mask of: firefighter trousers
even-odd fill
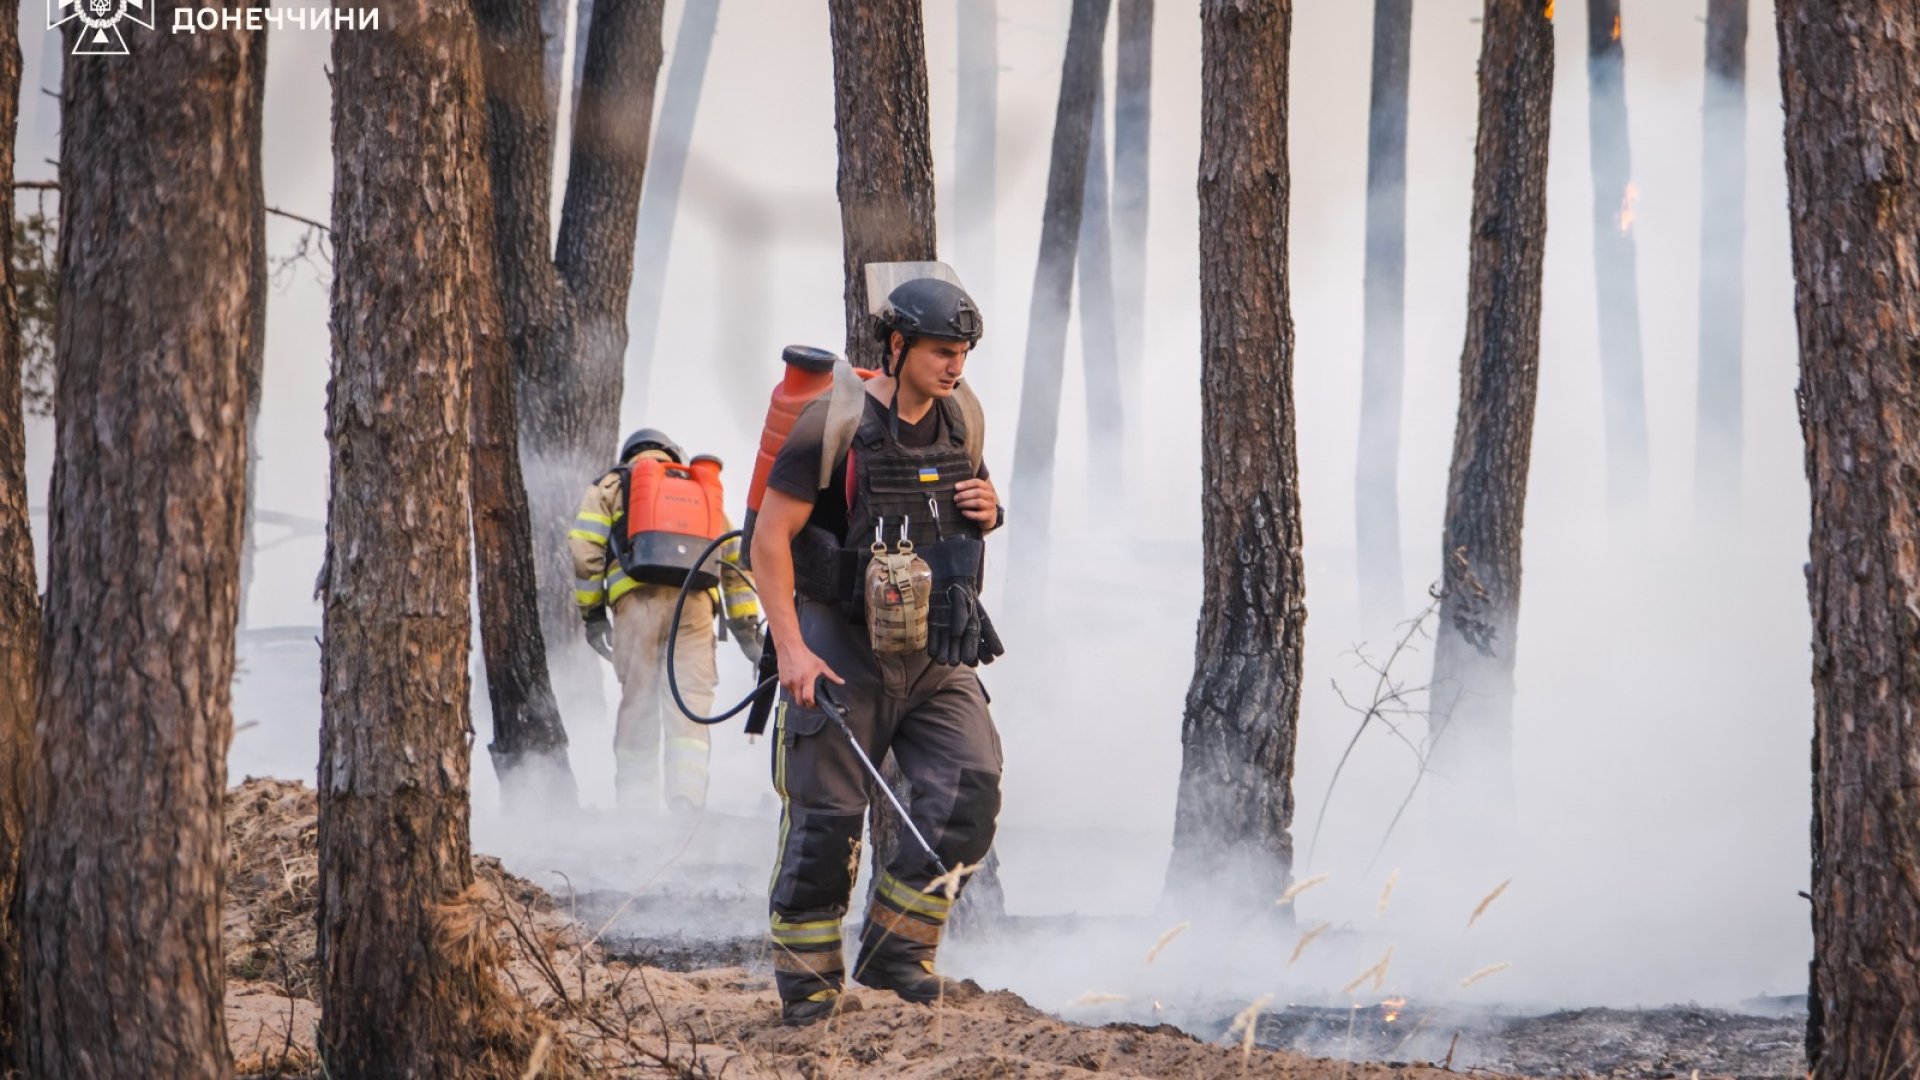
[[[646,583],[617,599],[612,606],[614,664],[621,688],[614,740],[617,803],[623,809],[645,812],[658,809],[662,771],[669,805],[679,801],[696,808],[704,806],[707,791],[710,744],[708,729],[689,720],[673,701],[666,673],[666,646],[679,589]],[[713,601],[704,590],[689,594],[675,651],[679,689],[689,708],[703,715],[711,714],[717,683]],[[663,733],[666,752],[660,753]]]
[[[846,681],[831,692],[846,709],[849,728],[876,765],[890,753],[911,787],[910,814],[922,834],[948,868],[981,862],[991,846],[1000,804],[1001,747],[981,681],[971,668],[937,665],[924,653],[879,657],[869,647],[865,627],[847,622],[836,608],[802,598],[798,603],[802,635],[810,648]],[[869,778],[843,733],[825,711],[803,708],[783,694],[774,741],[773,780],[782,802],[778,854],[769,890],[774,964],[781,998],[795,1001],[845,981],[841,931],[858,865]],[[886,867],[875,867],[877,883],[864,932],[861,962],[930,963],[954,901],[932,885],[939,870],[903,829],[897,851]],[[890,804],[873,812],[894,815]]]

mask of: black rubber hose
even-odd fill
[[[684,606],[691,591],[695,574],[727,541],[743,536],[741,530],[732,530],[714,539],[695,561],[679,591],[668,638],[666,659],[669,686],[674,703],[688,719],[701,725],[711,725],[723,722],[749,708],[760,695],[778,682],[777,675],[762,681],[745,697],[727,711],[707,718],[694,713],[685,703],[677,684],[676,647],[684,612]],[[721,571],[737,573],[752,587],[752,580],[736,568],[722,564]]]

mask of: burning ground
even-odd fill
[[[1097,1027],[1062,1021],[1005,990],[935,1008],[907,1005],[889,995],[857,989],[850,996],[863,1007],[815,1029],[780,1029],[765,949],[756,935],[634,934],[675,909],[652,898],[590,893],[562,902],[486,857],[478,857],[470,907],[501,959],[506,997],[549,1035],[536,1045],[551,1075],[790,1077],[874,1076],[932,1078],[1237,1075],[1425,1079],[1443,1075],[1432,1063],[1521,1074],[1620,1077],[1773,1076],[1801,1073],[1800,1015],[1744,1016],[1693,1009],[1624,1012],[1596,1010],[1527,1017],[1389,1003],[1351,1011],[1272,1003],[1253,1013],[1241,1001],[1163,1011],[1164,1023],[1111,1022]],[[311,790],[292,781],[250,780],[228,796],[227,1017],[230,1041],[242,1076],[315,1076],[315,799]],[[1353,1065],[1309,1054],[1387,1062]],[[712,896],[708,909],[740,901]]]

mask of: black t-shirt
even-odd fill
[[[847,497],[844,457],[837,463],[828,487],[823,491],[817,487],[823,445],[828,396],[823,395],[807,405],[799,415],[768,476],[769,487],[814,506],[808,524],[827,530],[835,539],[844,538],[847,530]],[[897,439],[902,446],[915,449],[931,446],[947,436],[945,410],[936,405],[915,424],[899,419]],[[886,424],[888,408],[869,394],[863,394],[868,415]],[[985,479],[989,473],[983,461],[974,476]]]

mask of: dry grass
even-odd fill
[[[1482,968],[1474,972],[1462,980],[1459,986],[1463,989],[1469,987],[1482,980],[1507,969],[1512,965],[1508,962],[1499,962]]]
[[[1190,921],[1183,921],[1162,934],[1151,948],[1146,956],[1146,963],[1150,965],[1154,963],[1160,953],[1191,926]]]
[[[1467,929],[1471,928],[1497,898],[1501,896],[1511,883],[1511,878],[1503,881],[1484,897],[1474,909],[1467,923]]]
[[[1290,969],[1296,963],[1308,945],[1333,926],[1333,922],[1329,921],[1323,921],[1302,935],[1298,940],[1287,965]]]
[[[1275,902],[1276,907],[1289,905],[1300,894],[1325,882],[1330,879],[1331,873],[1322,873],[1296,883],[1287,889]]]
[[[1342,994],[1350,994],[1362,984],[1370,979],[1373,981],[1373,989],[1377,991],[1383,988],[1394,949],[1390,944],[1382,957],[1375,965],[1363,971],[1340,990]]]
[[[1383,916],[1388,909],[1392,895],[1399,879],[1400,870],[1397,868],[1390,873],[1383,886],[1376,908],[1376,916]]]

